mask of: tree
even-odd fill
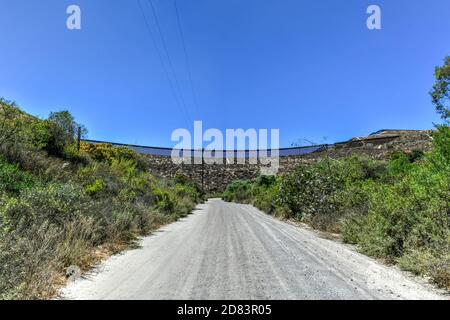
[[[0,97],[0,145],[17,142],[19,139],[19,134],[23,126],[23,115],[19,108],[15,104],[14,102],[10,102]]]
[[[447,56],[444,61],[444,65],[439,67],[435,67],[435,74],[436,82],[430,94],[432,98],[432,101],[441,117],[443,119],[447,122],[450,120],[450,56]]]
[[[81,129],[82,136],[86,135],[87,130],[82,126],[80,124],[76,123],[72,115],[68,111],[52,112],[47,121],[49,122],[51,135],[46,148],[48,153],[57,156],[63,156],[67,147],[76,143],[76,140],[79,126]]]

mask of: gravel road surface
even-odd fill
[[[387,267],[343,244],[319,236],[316,232],[280,221],[247,205],[226,203],[216,198],[197,207],[193,214],[142,239],[140,248],[110,258],[83,278],[74,281],[61,291],[62,298],[69,299],[256,299],[440,299],[445,298],[427,285],[392,267]]]

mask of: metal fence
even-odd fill
[[[110,144],[117,147],[126,147],[133,150],[138,153],[148,155],[166,157],[171,157],[172,153],[174,149],[170,148],[165,148],[144,146],[101,141],[93,140],[82,140],[85,142],[93,144]],[[314,146],[310,146],[287,148],[281,148],[277,150],[280,157],[302,155],[308,154],[324,150],[328,145],[316,145]],[[275,150],[261,150],[251,151],[247,150],[243,151],[236,150],[232,151],[235,158],[266,157],[271,157]],[[201,150],[175,150],[180,157],[190,157],[197,156],[201,157]],[[211,156],[215,157],[218,151],[211,151]],[[228,151],[222,151],[223,156],[225,157]]]

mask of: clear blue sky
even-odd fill
[[[288,146],[297,139],[304,138],[320,142],[324,136],[331,142],[369,133],[382,128],[427,129],[438,120],[428,94],[433,82],[433,70],[450,52],[450,0],[232,0],[177,0],[198,104],[194,103],[174,7],[174,0],[153,0],[167,47],[189,114],[185,115],[178,106],[136,0],[13,0],[0,0],[0,96],[16,101],[25,111],[43,117],[56,110],[69,109],[78,121],[89,127],[89,138],[159,146],[173,146],[169,136],[175,128],[192,127],[193,119],[202,120],[207,128],[280,128],[281,146]],[[382,10],[382,31],[369,31],[366,27],[366,8],[371,4],[379,4]],[[82,9],[82,31],[69,31],[66,27],[66,7],[77,3]],[[157,28],[148,0],[141,0],[152,31],[158,36]],[[161,41],[157,39],[159,48],[163,54]]]

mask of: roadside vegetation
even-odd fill
[[[325,158],[311,165],[299,166],[295,171],[280,177],[261,177],[254,181],[236,181],[229,185],[223,195],[224,200],[252,204],[269,214],[304,222],[319,230],[342,234],[343,241],[357,245],[361,252],[384,260],[389,263],[398,263],[400,267],[413,273],[428,276],[440,286],[450,289],[450,131],[449,126],[450,114],[448,105],[450,78],[450,58],[446,58],[444,66],[436,68],[436,83],[431,94],[438,113],[442,116],[444,123],[437,126],[433,134],[432,151],[425,154],[419,151],[409,152],[395,152],[389,159],[382,161],[359,156],[336,159]]]
[[[200,189],[185,177],[179,176],[172,181],[157,179],[148,173],[148,166],[144,157],[127,148],[116,148],[106,144],[94,145],[77,142],[78,128],[81,134],[87,133],[67,111],[52,113],[47,120],[38,119],[23,112],[13,103],[0,99],[0,299],[32,299],[47,298],[54,295],[59,284],[64,282],[67,268],[72,266],[86,270],[105,256],[121,250],[133,244],[138,236],[147,234],[165,224],[187,215],[201,199]]]

